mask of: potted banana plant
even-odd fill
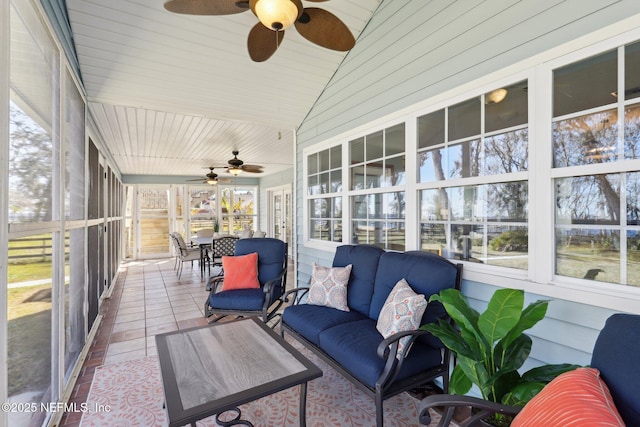
[[[559,374],[577,368],[577,365],[565,364],[546,365],[534,368],[522,374],[518,371],[529,355],[532,347],[532,340],[525,332],[545,317],[548,306],[548,300],[538,300],[524,308],[524,291],[514,289],[500,289],[495,292],[489,302],[486,310],[482,314],[472,308],[459,290],[447,289],[431,297],[430,301],[440,301],[455,324],[442,320],[437,323],[423,325],[421,329],[427,330],[440,339],[456,356],[456,364],[452,372],[448,391],[453,394],[466,395],[475,384],[483,399],[512,406],[523,406],[549,382]],[[511,419],[497,413],[493,419],[486,420],[489,424],[502,426],[510,424]]]

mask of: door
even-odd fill
[[[290,186],[285,186],[268,190],[270,195],[269,206],[269,216],[268,220],[269,228],[267,235],[284,241],[291,244],[292,228],[292,195]]]
[[[169,239],[170,225],[169,209],[170,209],[169,186],[158,186],[156,187],[139,187],[137,195],[137,205],[139,209],[137,213],[137,229],[135,234],[138,238],[138,258],[145,258],[168,257],[170,253]],[[190,236],[184,236],[187,242]]]

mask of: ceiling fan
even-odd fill
[[[234,156],[233,159],[228,160],[227,172],[228,172],[235,176],[239,175],[241,172],[256,173],[262,173],[263,166],[257,165],[244,164],[244,162],[237,157],[239,153],[238,149],[231,152]]]
[[[225,15],[241,13],[250,9],[260,20],[251,30],[248,37],[248,49],[251,59],[256,62],[263,62],[273,55],[283,40],[285,29],[293,25],[302,36],[313,43],[332,50],[343,51],[349,51],[355,44],[355,40],[349,29],[338,17],[323,9],[312,7],[303,7],[301,0],[250,0],[246,1],[226,0],[171,0],[164,3],[165,9],[171,12],[182,14],[201,15]],[[312,2],[322,2],[328,0],[306,0]]]
[[[221,182],[221,178],[214,172],[214,167],[209,167],[210,171],[210,172],[206,174],[204,180],[202,178],[192,179],[187,181],[201,181],[206,184],[215,185],[219,182]]]

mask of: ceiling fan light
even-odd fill
[[[207,184],[212,185],[214,185],[218,183],[218,182],[217,178],[209,178],[206,180]]]
[[[302,5],[300,0],[251,0],[250,5],[251,9],[265,27],[277,31],[284,30],[294,24],[299,17],[302,11]]]
[[[504,100],[508,93],[507,89],[503,88],[499,88],[499,89],[494,90],[486,95],[486,103],[490,104],[492,103],[496,103],[496,104]]]
[[[228,172],[235,176],[238,176],[242,171],[243,170],[239,167],[238,167],[233,166],[228,168]]]

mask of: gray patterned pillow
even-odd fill
[[[306,304],[325,306],[331,307],[343,311],[350,311],[347,302],[347,286],[352,268],[351,264],[344,267],[334,267],[332,268],[320,266],[314,262],[313,267],[309,292]]]
[[[394,287],[387,298],[379,316],[376,326],[377,330],[386,338],[398,332],[416,330],[420,325],[421,320],[427,305],[424,295],[415,293],[405,279],[401,279]],[[411,337],[405,337],[399,340],[398,352],[408,343]]]

